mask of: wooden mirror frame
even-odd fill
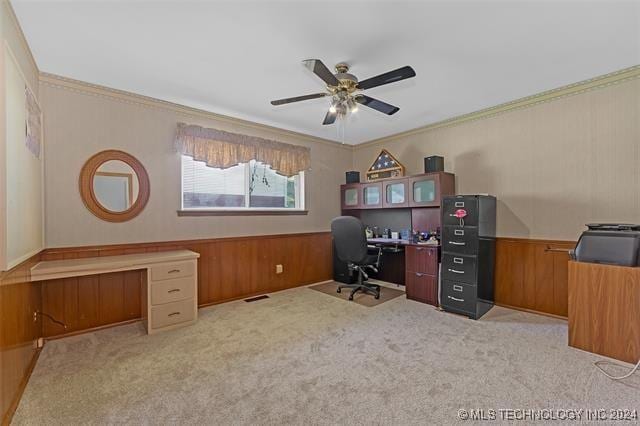
[[[140,214],[145,207],[148,201],[150,193],[150,185],[148,175],[142,163],[134,157],[125,152],[117,150],[106,150],[98,153],[89,158],[82,168],[79,178],[79,184],[80,194],[83,201],[88,210],[97,217],[103,220],[111,222],[124,222],[130,220]],[[138,179],[138,197],[128,210],[120,212],[112,211],[104,207],[98,200],[93,188],[93,181],[97,171],[102,164],[112,160],[118,160],[123,162],[130,166],[135,172]]]

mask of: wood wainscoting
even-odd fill
[[[496,245],[495,301],[497,305],[559,317],[566,318],[568,313],[568,263],[569,259],[568,250],[575,248],[575,242],[550,240],[539,240],[508,238],[497,238]]]
[[[0,272],[0,407],[2,415],[2,424],[9,423],[38,356],[37,340],[41,335],[41,319],[34,320],[34,312],[41,311],[41,301],[40,284],[29,282],[30,270],[39,260],[39,254],[6,272]]]
[[[198,306],[206,306],[332,279],[332,248],[330,232],[313,233],[215,239],[53,249],[46,249],[42,254],[42,260],[67,259],[183,249],[191,250],[200,254],[198,265]],[[44,321],[43,334],[46,338],[141,319],[141,303],[140,298],[143,273],[138,271],[129,271],[76,278],[42,281],[42,297],[43,311],[66,323],[67,329],[50,321]],[[277,264],[283,265],[283,273],[276,274]]]

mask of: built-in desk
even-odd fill
[[[134,270],[145,270],[146,276],[142,288],[143,322],[149,334],[192,324],[197,320],[197,260],[200,254],[187,250],[171,251],[62,260],[44,261],[38,263],[31,270],[31,281],[40,281]]]

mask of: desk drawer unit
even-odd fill
[[[407,271],[405,281],[406,297],[409,299],[433,305],[437,305],[437,277],[421,273],[411,272]]]
[[[193,298],[195,289],[193,283],[193,277],[187,277],[183,278],[154,282],[150,285],[151,297],[151,305],[157,305]]]
[[[146,285],[143,291],[143,299],[146,303],[144,323],[149,334],[192,324],[197,320],[197,260],[152,265],[148,268]]]
[[[186,300],[164,304],[165,305],[153,306],[151,308],[151,322],[155,328],[161,328],[190,321],[191,321],[195,318],[194,299],[186,299]]]
[[[406,269],[410,271],[432,275],[436,275],[438,266],[438,249],[431,247],[407,246],[405,252],[405,257]]]
[[[493,306],[495,242],[495,223],[496,201],[495,197],[483,195],[460,195],[443,198],[442,222],[444,225],[442,237],[443,252],[442,257],[442,279],[440,303],[444,310],[466,315],[477,320]]]
[[[439,251],[439,247],[417,246],[407,246],[405,253],[405,285],[406,297],[412,300],[437,306],[437,300]]]
[[[157,281],[186,277],[191,277],[195,275],[196,265],[192,260],[187,262],[184,262],[168,264],[164,264],[151,267],[151,281]]]

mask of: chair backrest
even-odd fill
[[[331,223],[331,231],[334,241],[334,245],[338,258],[344,262],[352,262],[356,263],[364,261],[367,257],[368,249],[366,237],[365,228],[361,221],[355,217],[347,216],[341,216],[333,219]]]

